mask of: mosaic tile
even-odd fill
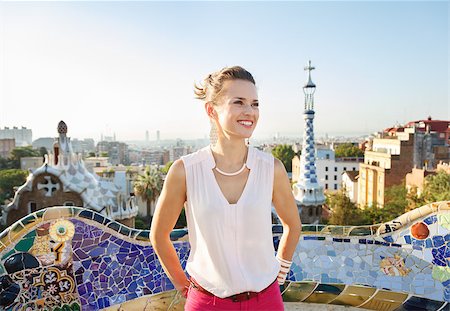
[[[356,230],[354,226],[344,228],[311,226],[310,230],[316,235],[304,235],[293,258],[294,263],[288,277],[292,286],[303,280],[317,280],[323,288],[337,284],[366,284],[371,286],[371,290],[386,288],[392,291],[389,295],[404,291],[417,295],[424,295],[436,301],[450,300],[450,273],[448,269],[450,250],[446,243],[450,240],[450,234],[447,228],[439,227],[440,218],[427,216],[423,221],[429,228],[431,236],[424,240],[412,238],[408,233],[408,228],[400,229],[391,235],[363,237],[362,233],[376,230],[377,226]],[[54,262],[59,255],[62,259],[70,257],[71,266],[67,270],[77,287],[77,302],[83,310],[96,310],[122,304],[128,301],[137,301],[145,296],[172,290],[173,286],[165,274],[149,242],[148,231],[131,230],[98,214],[84,212],[80,209],[74,212],[81,214],[81,218],[65,218],[76,226],[72,237],[65,238],[63,231],[58,238],[65,241],[60,252],[47,258],[37,254],[46,249],[50,249],[50,242],[37,235],[34,229],[10,248],[1,252],[3,265],[5,259],[21,253],[33,253],[39,260],[39,271],[44,275],[46,270],[40,266],[43,261]],[[338,294],[325,291],[311,292],[302,291],[301,298],[294,290],[286,289],[292,297],[305,299],[311,295],[310,299],[322,302],[339,303],[340,296],[345,297],[345,290]],[[171,234],[175,249],[184,269],[189,253],[189,242],[180,240],[188,236],[185,229]],[[26,221],[31,225],[41,226],[35,214]],[[381,301],[366,302],[367,307],[373,306]],[[21,230],[15,229],[14,237],[22,234]],[[274,247],[279,241],[279,236],[274,236]],[[331,232],[342,236],[322,234],[326,232]],[[4,237],[10,238],[14,235],[2,233]],[[349,306],[351,299],[349,295],[345,300]],[[385,308],[392,308],[395,304],[390,303]],[[52,223],[59,220],[52,216]],[[136,241],[123,236],[134,237]],[[100,227],[107,223],[107,228]],[[382,262],[384,271],[379,266]],[[310,285],[303,284],[303,289]],[[356,237],[345,237],[352,234]],[[26,302],[31,305],[35,302]]]

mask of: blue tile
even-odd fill
[[[439,253],[440,254],[444,257],[446,258],[450,258],[450,247],[442,246],[444,247],[442,247],[438,249]]]
[[[390,243],[394,242],[394,238],[393,240],[392,236],[387,236],[382,238],[387,242],[391,242]]]
[[[86,260],[82,261],[82,264],[85,269],[89,269],[89,268],[91,264],[91,260],[87,259],[89,260]]]
[[[87,291],[85,286],[86,285],[82,284],[78,286],[78,293],[80,296],[84,296],[85,295]]]
[[[432,240],[429,238],[428,237],[425,241],[425,247],[428,248],[432,248],[433,246]]]
[[[433,236],[433,241],[434,247],[439,247],[443,245],[444,245],[445,242],[443,237],[441,236]]]
[[[104,308],[105,307],[103,302],[103,298],[101,298],[97,300],[98,305],[100,309]]]
[[[353,267],[354,264],[353,259],[347,257],[344,261],[345,265],[352,267]]]
[[[425,242],[422,240],[413,239],[412,242],[413,246],[418,246],[423,247],[425,246]]]
[[[411,244],[411,237],[409,235],[405,235],[404,238],[406,243]]]
[[[429,225],[430,225],[436,222],[437,220],[437,219],[436,215],[431,215],[433,216],[430,216],[425,219],[424,220],[425,223]]]
[[[327,256],[336,257],[336,252],[334,250],[331,250],[327,251]]]
[[[317,240],[317,237],[313,236],[304,236],[304,240]]]
[[[326,274],[322,273],[321,276],[321,282],[324,283],[329,283],[329,276]]]
[[[434,264],[440,266],[445,266],[443,267],[447,266],[446,261],[445,263],[445,259],[440,260],[442,259],[440,258],[435,258],[432,260],[432,264]]]

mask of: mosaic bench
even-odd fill
[[[131,229],[90,210],[74,207],[56,207],[38,211],[25,217],[0,234],[0,310],[182,310],[184,303],[163,271],[149,241],[149,231]],[[284,302],[336,304],[376,310],[450,310],[450,245],[450,202],[438,202],[421,207],[403,215],[388,223],[370,226],[349,227],[316,225],[303,225],[303,232],[296,250],[288,280],[281,288]],[[174,230],[170,235],[184,269],[189,253],[189,247],[187,230]],[[281,225],[273,225],[273,239],[276,250],[282,230]]]

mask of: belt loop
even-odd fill
[[[214,294],[213,299],[213,306],[217,305],[216,304],[216,297]]]

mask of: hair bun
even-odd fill
[[[243,68],[239,66],[234,66],[230,67],[225,67],[218,71],[212,73],[207,76],[201,84],[194,83],[194,93],[196,98],[202,100],[211,101],[215,99],[222,89],[225,81],[232,80],[245,80],[256,84],[254,79],[252,75],[248,71]]]

